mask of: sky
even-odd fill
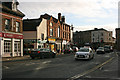
[[[75,31],[79,31],[90,30],[96,28],[103,28],[110,31],[113,31],[113,35],[115,38],[115,28],[119,27],[118,26],[118,4],[119,0],[18,0],[19,4],[18,9],[22,11],[26,16],[22,19],[30,18],[29,19],[39,18],[41,14],[42,15],[46,13],[53,16],[53,17],[58,18],[58,13],[61,13],[63,17],[64,15],[65,17],[65,19],[66,23],[70,25],[73,24],[74,30]]]

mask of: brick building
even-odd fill
[[[88,31],[78,31],[80,32],[76,31],[73,35],[73,39],[74,43],[76,46],[81,47],[85,45],[85,43],[91,43],[91,30],[86,30]]]
[[[17,8],[17,7],[19,4],[16,0],[12,0],[9,2],[4,2],[0,3],[0,9],[1,7],[0,15],[2,22],[1,20],[0,27],[0,53],[2,54],[0,54],[2,57],[19,56],[23,56],[23,36],[22,31],[23,33],[22,28],[22,19],[25,15],[20,11]]]
[[[73,40],[74,38],[74,43],[79,47],[84,46],[85,43],[90,43],[91,45],[91,47],[96,47],[97,48],[99,46],[110,45],[114,46],[115,42],[115,38],[112,37],[112,31],[108,31],[102,28],[98,29],[96,28],[92,30],[83,31],[79,31],[78,33],[78,31],[74,33],[74,37]]]
[[[120,28],[116,28],[116,46],[118,51],[120,51]]]
[[[40,18],[36,19],[25,19],[23,22],[24,28],[23,26],[24,39],[25,43],[24,43],[26,46],[26,42],[31,41],[31,45],[35,46],[33,47],[28,47],[31,48],[42,48],[38,46],[40,45],[40,44],[44,46],[41,46],[46,48],[47,47],[51,49],[52,50],[56,50],[54,51],[62,49],[66,47],[65,45],[71,41],[71,26],[65,23],[65,17],[61,16],[61,13],[58,13],[58,19],[57,19],[54,17],[50,15],[46,14],[40,16]],[[40,36],[44,35],[44,39],[41,39],[43,38],[39,36],[42,35]],[[34,35],[32,36],[26,36],[32,34],[34,33]],[[34,44],[33,42],[34,40]]]

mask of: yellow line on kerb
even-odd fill
[[[81,77],[89,73],[94,71],[99,68],[111,61],[114,57],[111,58],[103,63],[98,65],[99,66],[96,66],[93,68],[87,71],[86,71],[81,74],[76,75],[66,80],[73,80]]]

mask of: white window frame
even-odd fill
[[[10,28],[10,19],[5,19],[5,30],[8,30],[9,32]],[[7,27],[6,28],[6,26],[7,26]]]
[[[58,27],[58,37],[60,37],[60,27]]]
[[[8,40],[4,40],[4,53],[11,53],[12,51],[12,47],[11,49],[12,45],[12,42]]]
[[[50,36],[53,36],[53,29],[50,29]]]
[[[54,23],[50,22],[50,26],[53,26],[53,24]]]
[[[20,22],[17,22],[16,20],[16,32],[20,32]]]
[[[15,41],[14,44],[14,52],[20,53],[21,51],[21,45],[20,41]]]

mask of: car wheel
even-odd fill
[[[31,57],[31,59],[35,59],[35,57]]]
[[[44,57],[44,55],[42,55],[41,54],[40,59],[43,59]]]
[[[52,58],[55,58],[55,54],[54,55],[53,53]]]
[[[79,59],[75,58],[76,61]]]

